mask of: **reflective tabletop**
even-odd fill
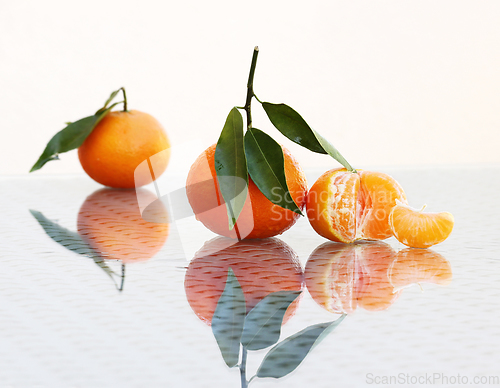
[[[410,204],[419,207],[426,202],[428,211],[450,211],[455,216],[455,227],[448,240],[430,249],[408,249],[393,238],[378,242],[363,242],[349,245],[330,242],[316,234],[304,217],[289,230],[274,238],[239,242],[215,236],[182,207],[183,175],[171,175],[168,182],[148,186],[136,192],[103,188],[83,175],[0,177],[1,208],[0,237],[0,387],[304,387],[416,386],[499,385],[500,303],[500,214],[498,196],[500,168],[384,169],[404,187]],[[244,333],[235,343],[232,322],[240,319]],[[158,195],[176,192],[177,202],[157,202]],[[323,171],[308,171],[308,180],[311,185]]]

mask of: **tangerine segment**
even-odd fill
[[[392,235],[388,222],[389,215],[392,208],[396,204],[396,200],[406,202],[406,197],[402,188],[392,177],[383,173],[367,171],[360,171],[355,174],[344,169],[336,169],[325,172],[310,189],[307,200],[307,213],[310,223],[318,234],[333,241],[348,243],[361,239],[382,240]]]
[[[389,218],[389,222],[391,230],[398,241],[410,247],[417,248],[428,248],[445,240],[450,234],[453,228],[454,222],[454,218],[452,214],[448,212],[432,213],[425,213],[414,209],[404,204],[399,204],[392,209]]]
[[[357,211],[358,215],[357,232],[358,238],[377,240],[387,239],[393,235],[388,221],[391,210],[395,205],[397,200],[406,203],[406,196],[402,188],[396,180],[390,176],[384,173],[361,170],[359,173],[360,177],[360,193],[358,197]]]

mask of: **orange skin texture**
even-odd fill
[[[444,286],[450,284],[452,277],[452,270],[450,262],[441,255],[429,249],[424,249],[406,248],[397,253],[396,257],[389,270],[388,274],[391,284],[397,289],[401,289],[413,284],[422,283],[432,283]]]
[[[155,179],[159,177],[166,169],[170,155],[170,144],[167,136],[161,124],[153,117],[146,113],[133,110],[125,112],[121,111],[111,112],[104,117],[78,149],[79,160],[86,173],[93,179],[103,185],[116,188],[131,188],[143,186],[152,182],[153,178],[148,168],[142,169],[134,176],[136,168],[143,162],[155,155],[153,167]]]
[[[402,204],[394,207],[390,214],[389,223],[392,231],[397,240],[410,247],[417,248],[427,248],[444,241],[451,234],[454,224],[454,218],[451,213],[447,212],[433,213],[426,213],[413,209],[408,206]]]
[[[382,240],[392,236],[392,232],[389,225],[389,215],[397,200],[406,203],[406,196],[402,188],[392,177],[384,173],[358,170],[356,174],[342,168],[327,171],[316,181],[309,191],[306,206],[308,219],[316,232],[322,236],[333,241],[349,243],[362,239],[375,240]]]
[[[187,300],[195,313],[203,322],[210,325],[218,301],[225,287],[228,271],[231,267],[242,288],[248,313],[261,300],[270,293],[280,291],[301,291],[303,287],[303,272],[296,254],[287,244],[276,238],[272,238],[257,240],[243,240],[238,242],[222,237],[218,237],[209,241],[198,251],[188,267],[184,283]],[[283,321],[284,324],[295,312],[301,297],[300,295],[288,308]]]
[[[378,311],[387,309],[396,301],[401,293],[395,290],[388,278],[387,271],[395,257],[395,252],[388,244],[381,242],[373,242],[361,241],[353,244],[348,244],[329,242],[322,244],[310,255],[305,268],[305,276],[307,288],[314,301],[328,311],[335,313],[342,313],[351,314],[359,307],[371,311]]]
[[[203,152],[192,165],[187,178],[186,189],[188,200],[198,220],[202,222],[207,228],[217,234],[234,239],[238,238],[237,230],[241,239],[267,238],[278,235],[289,229],[301,215],[274,204],[263,195],[253,181],[249,178],[248,195],[235,227],[229,230],[226,206],[218,185],[214,161],[214,156],[216,145],[214,144]],[[307,193],[307,182],[304,174],[297,161],[287,149],[283,147],[286,181],[292,197],[300,209],[304,209]]]
[[[85,241],[100,255],[105,259],[121,260],[124,264],[149,260],[160,250],[166,241],[169,233],[169,224],[165,223],[147,222],[141,216],[135,190],[126,190],[103,188],[93,193],[86,198],[79,211],[77,224],[78,232]],[[155,219],[167,218],[167,211],[161,204],[154,209],[157,213]],[[141,197],[152,202],[157,198],[150,191],[139,189]]]

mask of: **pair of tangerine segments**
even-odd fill
[[[453,227],[453,216],[448,212],[427,214],[414,210],[408,206],[406,196],[401,186],[390,176],[384,173],[360,170],[354,173],[342,168],[327,171],[315,182],[308,194],[307,207],[307,215],[311,224],[317,233],[324,237],[333,241],[348,243],[361,239],[372,240],[381,240],[394,236],[405,245],[418,248],[426,248],[443,241],[449,236]]]

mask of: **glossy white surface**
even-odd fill
[[[77,254],[54,242],[43,230],[28,209],[37,210],[49,219],[74,232],[79,209],[85,198],[100,187],[84,175],[49,177],[13,177],[0,179],[0,247],[0,386],[13,387],[240,387],[239,373],[225,366],[210,328],[198,319],[187,302],[184,287],[186,257],[174,225],[161,251],[148,261],[126,265],[124,289],[119,293],[114,282],[90,259]],[[416,377],[441,373],[448,376],[466,375],[470,384],[475,376],[498,376],[500,337],[500,241],[500,210],[497,204],[499,169],[472,170],[410,170],[395,169],[389,172],[404,186],[411,205],[418,207],[427,202],[429,211],[449,210],[455,217],[455,228],[450,238],[433,248],[451,263],[453,279],[449,285],[422,284],[423,291],[416,285],[403,290],[398,300],[385,311],[372,312],[359,308],[345,319],[329,336],[310,353],[296,370],[283,379],[255,379],[250,386],[261,387],[281,386],[292,387],[356,387],[368,385],[370,373],[373,377],[403,374]],[[310,325],[336,319],[338,315],[330,313],[318,306],[305,289],[304,294],[294,317],[283,327],[282,339]],[[303,267],[313,250],[326,241],[315,233],[304,218],[279,237],[296,252]],[[266,352],[258,351],[248,355],[248,377],[253,376]],[[116,273],[115,282],[120,283],[121,263],[107,262]],[[392,238],[386,241],[397,251],[405,247]],[[193,243],[198,250],[205,241],[194,237]],[[311,184],[318,173],[310,173]]]

